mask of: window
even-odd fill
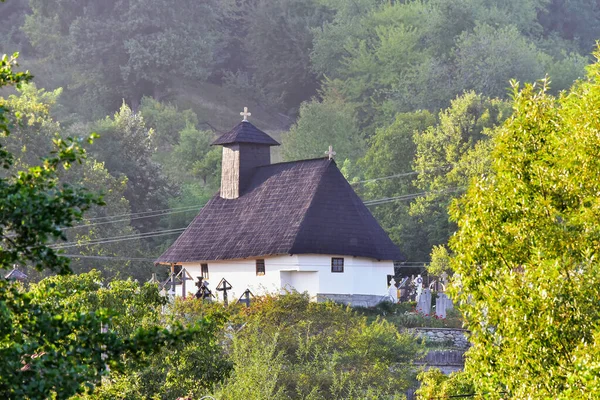
[[[201,264],[201,271],[202,277],[204,280],[208,280],[209,278],[208,264]]]
[[[337,258],[333,257],[331,260],[331,272],[336,273],[343,273],[344,271],[344,258]]]
[[[256,262],[256,275],[259,276],[265,275],[265,260],[263,259],[257,259]]]

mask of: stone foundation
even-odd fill
[[[458,349],[467,349],[469,345],[467,338],[469,331],[464,329],[446,328],[415,328],[407,330],[412,333],[417,337],[423,338],[429,342],[443,344],[448,344],[448,345]]]
[[[316,297],[317,302],[334,301],[334,302],[346,305],[350,305],[354,307],[374,307],[386,298],[384,296],[376,295],[352,294],[335,294],[319,293]]]

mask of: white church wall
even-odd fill
[[[385,295],[387,291],[387,275],[394,275],[393,261],[379,261],[361,257],[320,255],[299,255],[299,271],[309,271],[311,270],[319,272],[319,284],[318,293],[349,294],[360,294]],[[344,272],[341,273],[331,272],[331,257],[337,257],[344,258]]]
[[[265,257],[265,274],[256,276],[256,259],[213,261],[208,263],[209,277],[208,281],[210,290],[222,297],[215,289],[221,279],[225,278],[232,286],[229,296],[230,300],[239,298],[246,289],[250,289],[254,295],[279,292],[293,288],[300,292],[307,291],[314,298],[318,293],[335,294],[359,294],[383,296],[387,293],[387,276],[394,273],[393,263],[389,261],[378,261],[362,257],[319,255],[301,255]],[[191,294],[196,292],[195,282],[201,274],[201,263],[182,263],[194,280],[186,283],[186,293]],[[339,257],[344,258],[344,273],[331,272],[331,257]],[[178,293],[181,293],[181,287],[178,287]]]
[[[223,277],[231,284],[232,289],[228,294],[229,298],[239,298],[247,288],[255,295],[262,295],[268,293],[278,293],[281,287],[280,270],[290,265],[289,256],[265,257],[265,275],[256,275],[256,259],[233,260],[215,261],[207,262],[209,275],[209,288],[215,295],[219,294],[219,298],[222,298],[216,288]],[[201,276],[201,263],[181,263],[196,280],[198,276]],[[198,289],[194,287],[193,294]]]

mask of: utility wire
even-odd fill
[[[111,243],[122,241],[149,238],[160,236],[168,235],[184,231],[187,228],[177,228],[175,229],[161,230],[152,232],[140,233],[123,236],[92,239],[92,240],[81,242],[67,242],[49,246],[55,249],[59,249],[83,246]],[[438,191],[422,192],[394,197],[377,199],[364,202],[365,206],[375,206],[397,201],[410,200],[433,193],[439,194],[455,192],[465,190],[462,188],[451,188],[443,191]]]
[[[108,238],[96,239],[96,241],[78,242],[80,243],[72,242],[67,242],[63,244],[49,246],[54,249],[60,249],[83,246],[102,244],[111,243],[130,240],[142,239],[155,237],[169,235],[182,232],[187,228],[178,228],[180,229],[175,229],[160,231],[151,232],[134,235],[118,237]]]
[[[150,214],[180,210],[196,207],[200,207],[203,205],[193,205],[191,206],[187,206],[175,208],[162,209],[156,210],[150,210],[141,212],[133,213],[127,213],[108,216],[100,217],[95,217],[87,219],[89,221],[94,221],[106,219],[126,217],[129,216],[136,216],[141,215]]]
[[[368,201],[364,201],[365,206],[372,206],[384,204],[395,201],[410,200],[420,197],[426,196],[430,194],[443,194],[463,191],[466,189],[459,187],[454,188],[450,188],[445,190],[439,191],[419,192],[421,193],[409,194],[400,196],[385,198],[377,199]]]
[[[155,217],[174,214],[191,212],[192,211],[198,211],[198,207],[202,208],[203,204],[199,206],[190,207],[186,209],[182,209],[177,211],[166,212],[162,212],[158,214],[142,216],[120,219],[116,220],[99,222],[88,224],[84,224],[76,225],[62,229],[63,231],[66,230],[78,228],[82,228],[101,225],[122,222],[128,222],[128,221]]]
[[[150,262],[154,262],[156,259],[144,258],[129,257],[109,256],[94,256],[86,255],[64,254],[60,254],[61,257],[73,258],[90,259],[106,260],[125,261],[129,261]]]
[[[419,174],[433,172],[447,169],[453,165],[449,164],[448,165],[428,170],[422,171],[414,171],[403,173],[397,174],[381,177],[364,180],[361,181],[351,182],[351,185],[362,183],[372,182],[390,179],[403,177],[417,175]]]
[[[86,220],[93,223],[81,224],[63,228],[63,231],[77,228],[81,228],[129,221],[155,217],[189,212],[197,210],[203,207],[206,204],[166,209],[152,210],[134,213],[127,213],[108,216],[90,218]],[[401,177],[415,175],[425,172],[429,172],[447,168],[448,167],[441,167],[436,169],[425,171],[416,171],[392,175],[354,182],[351,183],[351,185],[362,183],[379,181]],[[102,221],[100,222],[92,222],[94,221]],[[122,218],[120,219],[113,219],[115,218]]]

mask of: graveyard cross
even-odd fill
[[[330,144],[329,149],[329,150],[325,152],[325,153],[331,161],[337,153],[334,151],[333,152],[333,148]]]
[[[246,307],[249,307],[250,305],[250,296],[255,297],[249,289],[246,289],[240,298],[239,297],[238,303],[242,303],[246,305]]]
[[[196,278],[199,280],[194,284],[198,287],[198,291],[196,292],[195,297],[198,299],[203,299],[210,298],[212,295],[211,291],[208,288],[208,283],[207,281],[203,281],[203,277],[200,276]]]
[[[247,116],[248,117],[252,115],[252,114],[248,112],[248,108],[246,107],[244,107],[244,111],[239,114],[244,117],[242,122],[248,122]]]
[[[223,292],[223,296],[224,304],[226,307],[228,304],[227,291],[232,289],[232,287],[230,283],[224,278],[223,278],[217,286],[216,290],[221,291]]]

